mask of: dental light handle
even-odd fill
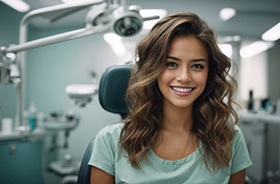
[[[143,17],[143,21],[147,21],[152,20],[159,19],[160,17],[156,15],[156,16]]]
[[[101,27],[99,30],[95,29],[91,29],[83,28],[81,29],[80,29],[63,33],[56,35],[43,38],[27,42],[17,45],[13,45],[5,49],[4,52],[7,53],[11,52],[15,53],[26,50],[40,47],[44,46],[61,42],[69,40],[75,39],[86,36],[90,35],[104,31]]]

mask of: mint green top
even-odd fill
[[[234,141],[232,147],[233,155],[229,166],[214,172],[210,173],[203,161],[201,153],[199,150],[203,150],[201,143],[198,148],[190,155],[182,159],[174,161],[165,160],[157,156],[152,149],[148,151],[147,156],[148,160],[144,159],[140,162],[141,169],[137,169],[132,166],[129,161],[126,152],[120,149],[120,133],[124,123],[110,124],[104,128],[97,134],[89,164],[98,168],[114,176],[116,184],[121,184],[125,183],[132,184],[228,184],[231,175],[252,165],[241,130],[236,125],[236,133],[234,137]]]

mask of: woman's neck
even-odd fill
[[[193,122],[192,107],[186,108],[188,109],[176,108],[171,108],[163,107],[163,113],[162,128],[165,129],[171,129],[175,131],[178,130],[190,132],[193,124]]]
[[[153,146],[153,150],[156,154],[158,156],[163,159],[170,160],[178,160],[186,157],[192,153],[197,149],[197,140],[195,134],[191,131],[192,129],[193,121],[192,112],[191,108],[187,109],[178,108],[174,109],[168,108],[163,108],[163,117],[162,126],[158,135],[155,145]]]

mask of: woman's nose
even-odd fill
[[[177,81],[182,82],[187,82],[191,80],[190,70],[189,72],[188,68],[183,67],[185,68],[180,68],[177,73]]]

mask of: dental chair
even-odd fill
[[[125,92],[127,88],[128,82],[129,77],[132,69],[132,65],[117,65],[108,68],[103,74],[99,86],[99,100],[102,107],[107,111],[121,115],[122,120],[128,112],[128,108],[124,99]],[[88,145],[84,154],[80,167],[77,182],[77,184],[90,184],[90,172],[91,168],[88,164],[94,145],[94,139],[92,139]]]
[[[126,103],[124,99],[124,95],[128,85],[128,80],[133,66],[127,65],[118,65],[114,66],[108,68],[102,75],[99,87],[99,100],[102,107],[109,112],[119,114],[123,119],[126,115],[128,113],[128,109]],[[91,167],[88,163],[94,146],[94,137],[89,143],[83,156],[78,175],[77,184],[90,184],[90,173]],[[247,176],[246,175],[246,184],[253,184]]]

